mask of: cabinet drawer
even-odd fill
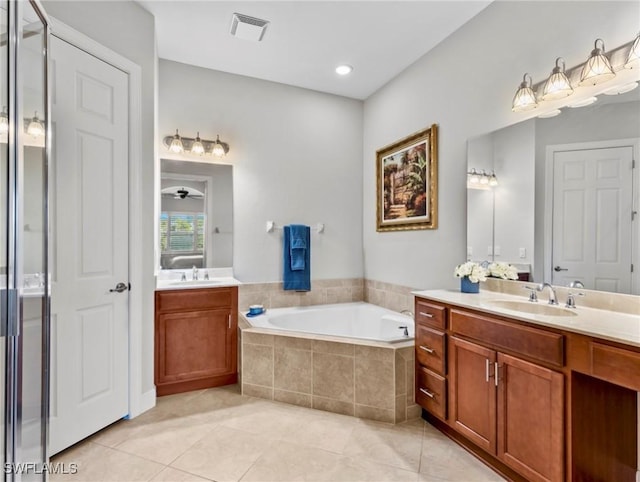
[[[446,420],[446,408],[447,404],[446,395],[446,380],[442,376],[438,375],[423,367],[419,366],[417,369],[416,388],[416,402],[432,414],[443,420]]]
[[[426,324],[430,326],[444,330],[446,327],[446,310],[443,306],[431,303],[419,298],[416,298],[415,305],[415,318],[416,322]]]
[[[613,347],[593,342],[591,345],[591,371],[594,376],[604,379],[612,383],[620,385],[640,392],[640,353]]]
[[[156,293],[156,309],[158,312],[181,311],[189,311],[227,307],[231,307],[233,298],[232,293],[232,288],[206,288],[204,289],[189,289],[158,291]]]
[[[528,327],[505,321],[485,317],[474,313],[453,309],[451,313],[451,330],[455,333],[486,343],[494,348],[516,353],[532,359],[560,367],[564,366],[564,339],[563,335]]]
[[[416,328],[416,358],[420,364],[433,370],[443,375],[446,373],[445,336],[443,332],[435,330],[417,323]]]

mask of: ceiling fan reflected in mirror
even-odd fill
[[[168,198],[179,199],[184,199],[188,198],[195,199],[204,199],[204,193],[194,188],[187,188],[183,186],[171,186],[161,190],[162,197]]]

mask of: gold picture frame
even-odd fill
[[[432,229],[437,229],[437,176],[438,144],[437,140],[438,128],[434,123],[430,128],[424,129],[376,151],[377,232]]]

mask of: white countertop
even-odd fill
[[[173,270],[162,270],[158,273],[156,281],[156,290],[196,289],[203,288],[228,287],[242,285],[240,281],[234,278],[232,268],[204,268],[198,270],[198,280],[193,280],[193,269]],[[182,274],[185,274],[186,280],[182,281]],[[207,274],[209,279],[204,279]]]
[[[537,325],[549,327],[640,347],[640,316],[636,315],[579,306],[580,298],[576,300],[578,307],[572,310],[576,316],[554,316],[535,314],[492,306],[491,301],[504,300],[527,302],[527,296],[516,296],[490,291],[482,291],[477,294],[464,293],[454,290],[427,290],[411,292],[416,296],[428,299],[488,313],[507,317]],[[554,309],[564,309],[562,304]],[[547,304],[542,299],[539,304]]]

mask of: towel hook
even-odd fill
[[[283,229],[282,227],[277,225],[274,221],[266,221],[266,232],[268,233],[272,233],[275,231],[279,231]],[[325,224],[323,223],[318,223],[314,226],[316,227],[310,228],[320,234],[324,233],[325,229]]]

